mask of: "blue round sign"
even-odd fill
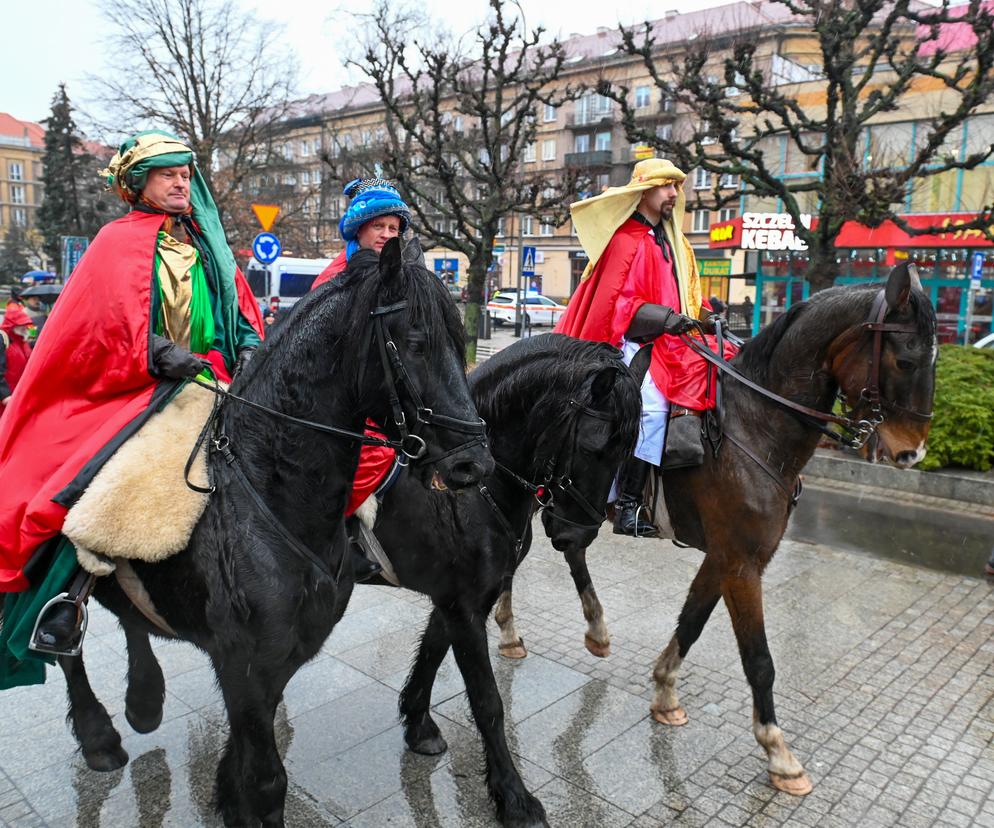
[[[257,235],[253,241],[252,246],[254,257],[262,264],[271,264],[279,257],[281,250],[281,245],[278,238],[274,234],[267,232],[262,232]]]

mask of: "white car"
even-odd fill
[[[540,294],[526,294],[524,301],[525,325],[538,326],[542,325],[555,326],[567,308]],[[513,325],[515,321],[515,314],[517,302],[517,292],[498,292],[490,299],[487,308],[494,323],[500,325],[505,323]]]
[[[994,349],[994,331],[974,343],[973,347],[978,348],[987,348]]]

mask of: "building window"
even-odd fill
[[[574,147],[574,152],[579,153],[590,152],[590,134],[579,134],[575,136]]]
[[[726,207],[719,210],[718,219],[719,222],[726,222],[735,218],[737,214],[736,208],[732,207]]]
[[[523,155],[523,162],[534,162],[536,159],[536,146],[535,142],[530,142],[525,145]]]
[[[505,234],[505,219],[502,217],[498,219],[498,223],[496,235],[498,237],[503,237]]]
[[[554,236],[554,227],[551,221],[548,217],[543,217],[540,227],[540,235],[545,236]]]
[[[300,180],[302,185],[310,185],[310,172],[306,170],[301,172]]]
[[[448,230],[450,234],[456,239],[460,238],[459,222],[456,220],[450,220]]]
[[[649,86],[640,86],[636,88],[635,97],[635,108],[640,109],[649,107],[651,98]]]
[[[557,120],[557,112],[556,107],[551,104],[545,103],[544,108],[543,120],[547,123],[554,122]]]
[[[697,190],[708,189],[710,186],[710,174],[706,169],[700,168],[696,168],[694,176],[694,189]]]
[[[610,185],[610,175],[607,173],[602,173],[597,175],[595,181],[596,187],[599,192],[602,192],[608,189]]]
[[[311,144],[309,140],[304,140],[300,142],[301,157],[307,157],[311,155]]]
[[[529,215],[524,215],[521,217],[522,227],[522,235],[527,236],[534,236],[534,224],[533,217]]]
[[[595,149],[598,151],[609,151],[611,148],[611,131],[605,131],[603,132],[597,132],[595,139]]]
[[[673,127],[672,124],[665,124],[656,126],[656,137],[663,141],[668,141],[672,139],[672,131]]]
[[[23,208],[12,208],[11,213],[13,224],[23,227],[27,226],[27,211]]]
[[[23,165],[19,162],[9,162],[9,179],[12,181],[23,181]]]
[[[726,173],[721,175],[719,184],[721,188],[738,188],[739,184],[739,175]]]
[[[25,204],[25,188],[21,185],[10,185],[9,187],[10,199],[11,203],[16,204]]]
[[[673,98],[669,96],[664,96],[661,100],[660,107],[662,112],[667,113],[673,112],[675,108],[675,102]]]
[[[599,114],[607,114],[611,112],[613,103],[612,99],[604,95],[596,94],[594,97],[594,105],[595,111]]]
[[[319,185],[321,181],[321,173],[319,169],[317,169],[312,171],[311,176],[312,184]]]
[[[555,139],[547,139],[543,141],[542,158],[543,161],[554,161],[556,158],[556,143]]]
[[[693,218],[692,231],[696,233],[707,232],[709,228],[710,215],[710,211],[706,209],[693,211]]]

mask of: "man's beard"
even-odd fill
[[[660,209],[660,221],[669,221],[673,215],[674,205],[662,205]]]

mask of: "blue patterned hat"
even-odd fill
[[[401,235],[408,229],[411,216],[410,208],[405,204],[395,186],[385,179],[374,178],[370,179],[355,179],[344,187],[344,194],[352,200],[339,222],[339,230],[342,237],[347,243],[346,254],[349,258],[359,247],[357,237],[360,227],[367,222],[381,216],[396,215],[401,221],[400,231]]]

